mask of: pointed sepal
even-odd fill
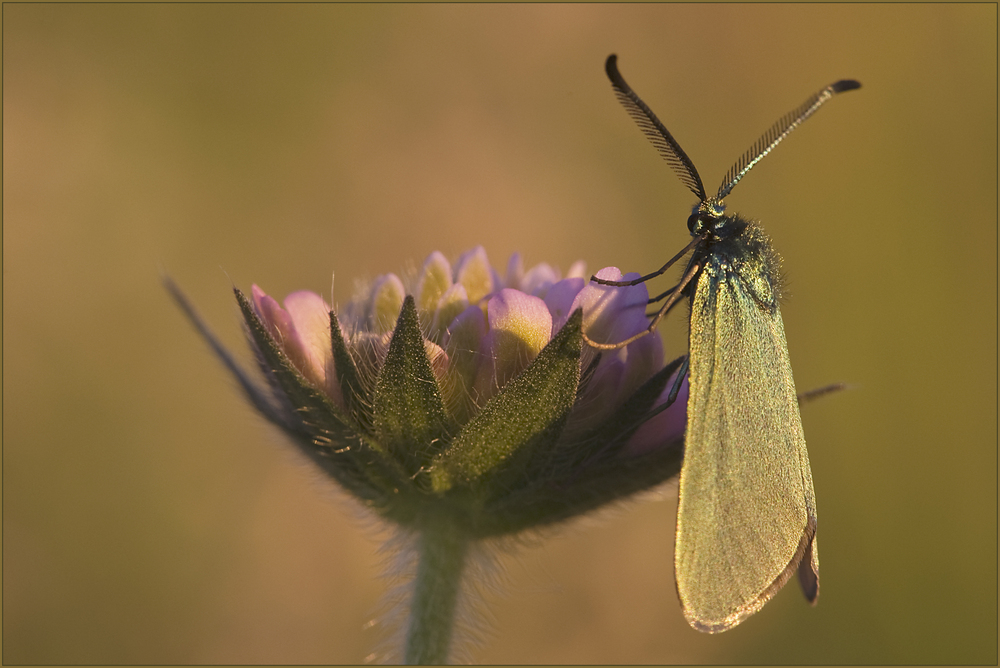
[[[368,411],[371,404],[369,396],[363,383],[356,363],[348,348],[335,311],[330,311],[330,321],[332,356],[336,370],[338,379],[346,410],[351,416],[362,428],[370,426],[371,422],[371,417]]]
[[[298,419],[298,424],[291,427],[297,442],[305,453],[344,486],[367,503],[383,510],[388,509],[390,499],[407,479],[396,463],[382,453],[377,443],[360,435],[345,412],[323,393],[311,385],[292,363],[274,340],[246,297],[239,289],[233,289],[250,335],[262,359],[262,365],[271,380],[282,392]]]
[[[506,494],[493,496],[484,503],[479,521],[474,528],[477,537],[483,538],[518,532],[527,528],[555,524],[661,483],[679,473],[683,457],[683,444],[681,440],[638,456],[629,456],[623,452],[632,436],[657,411],[651,410],[682,362],[679,358],[653,375],[598,428],[590,433],[566,439],[542,462],[538,462],[526,484],[508,490]]]
[[[506,486],[495,474],[500,468],[503,480],[527,475],[527,470],[541,452],[552,447],[561,433],[574,402],[580,377],[580,358],[582,350],[582,312],[578,310],[523,372],[504,386],[460,432],[448,448],[437,457],[432,474],[434,489],[442,494],[457,484],[474,488],[483,480],[482,486],[492,488]]]
[[[413,296],[407,296],[403,302],[384,362],[377,377],[373,399],[374,429],[376,437],[404,467],[410,475],[415,475],[431,462],[447,435],[448,420],[441,393],[426,351]]]

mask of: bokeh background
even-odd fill
[[[605,56],[617,51],[622,73],[672,130],[713,190],[736,158],[777,118],[835,79],[858,78],[865,87],[834,100],[754,170],[728,198],[729,207],[761,219],[785,259],[791,295],[782,312],[799,389],[845,380],[854,387],[803,409],[821,517],[823,595],[812,610],[792,585],[741,627],[715,638],[690,631],[680,613],[671,572],[676,486],[561,528],[500,556],[505,591],[488,599],[492,633],[470,658],[495,663],[996,663],[997,657],[997,9],[995,5],[234,5],[3,5],[3,659],[5,663],[357,663],[376,648],[384,532],[309,467],[248,406],[159,284],[162,271],[176,279],[226,343],[248,360],[230,287],[257,283],[274,296],[313,289],[345,304],[356,280],[415,265],[436,248],[450,257],[481,243],[497,265],[518,249],[527,261],[651,271],[686,243],[689,194],[621,110],[602,72]],[[684,317],[674,317],[661,331],[671,354],[685,349]]]

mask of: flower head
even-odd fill
[[[394,274],[382,275],[338,313],[315,292],[290,293],[281,305],[254,284],[249,299],[235,291],[269,388],[256,390],[254,405],[291,435],[308,455],[365,504],[402,525],[419,529],[428,518],[446,516],[470,538],[495,536],[560,521],[661,482],[679,471],[685,418],[683,400],[665,407],[679,362],[664,367],[661,338],[645,336],[619,350],[598,352],[583,345],[583,331],[593,340],[619,341],[647,328],[645,285],[620,288],[588,282],[582,262],[574,265],[565,277],[545,263],[525,271],[520,257],[515,253],[501,278],[480,246],[462,255],[453,266],[440,252],[429,255],[415,278],[406,282]],[[629,280],[613,267],[597,272],[601,279]]]

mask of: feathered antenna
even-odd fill
[[[717,200],[723,200],[750,169],[805,120],[836,94],[860,88],[861,84],[854,80],[839,80],[812,96],[798,108],[787,114],[772,126],[731,168],[724,179],[716,197]]]
[[[613,86],[615,94],[628,113],[662,156],[673,169],[683,183],[702,201],[706,201],[706,195],[702,181],[693,163],[669,132],[657,117],[629,86],[618,71],[616,63],[617,58],[616,54],[611,54],[606,61],[606,72]]]

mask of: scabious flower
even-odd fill
[[[470,543],[556,523],[653,486],[678,473],[682,457],[687,384],[667,407],[680,360],[664,366],[661,337],[645,336],[619,350],[597,351],[584,345],[583,332],[593,341],[619,342],[648,327],[646,286],[612,287],[587,281],[582,263],[574,264],[565,277],[545,263],[526,270],[515,253],[501,278],[480,246],[462,255],[453,266],[441,253],[432,253],[412,281],[390,274],[380,276],[337,313],[315,292],[293,292],[280,304],[254,284],[249,298],[235,290],[266,384],[264,388],[244,374],[201,324],[195,322],[234,372],[257,409],[293,437],[299,448],[365,506],[421,537],[406,660],[412,662],[441,662],[447,658],[451,618],[465,552]],[[606,267],[596,277],[616,281],[638,277]]]
[[[271,390],[265,415],[293,434],[308,453],[367,506],[405,526],[420,529],[423,522],[447,515],[470,539],[501,535],[562,520],[662,481],[678,470],[684,425],[684,397],[646,423],[666,399],[676,365],[664,369],[661,337],[648,335],[620,350],[598,353],[583,346],[581,332],[598,341],[622,340],[646,328],[648,294],[644,284],[620,289],[586,281],[582,262],[573,266],[565,278],[545,263],[524,271],[519,255],[513,255],[502,278],[479,247],[462,255],[453,267],[441,253],[432,253],[409,288],[395,273],[381,276],[337,314],[318,294],[301,290],[286,296],[283,306],[254,284],[250,299],[236,293]],[[597,272],[598,279],[629,280],[613,267]]]

